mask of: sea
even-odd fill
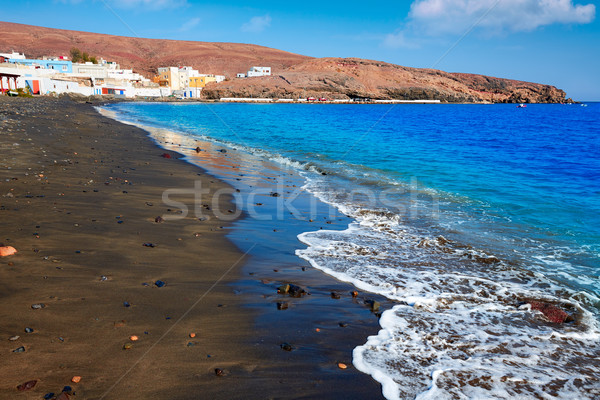
[[[266,219],[266,215],[256,215],[256,191],[280,198],[272,219],[308,218],[316,212],[309,208],[326,206],[332,216],[344,216],[335,224],[317,228],[307,223],[279,250],[362,291],[383,295],[394,304],[379,316],[380,331],[357,344],[352,356],[354,367],[380,382],[386,399],[599,399],[600,391],[600,103],[574,104],[529,104],[521,109],[513,104],[480,105],[454,104],[249,104],[135,102],[105,105],[102,111],[122,121],[145,128],[159,144],[191,150],[200,146],[198,164],[239,189],[238,204],[249,218]],[[569,316],[564,323],[551,322],[540,310],[543,306],[563,310]],[[293,204],[298,190],[315,200]],[[227,153],[229,166],[213,160]]]

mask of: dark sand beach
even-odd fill
[[[315,270],[304,274],[257,271],[250,276],[242,269],[247,257],[225,238],[229,225],[210,214],[201,221],[192,212],[184,218],[168,219],[179,214],[161,201],[165,189],[193,187],[197,180],[212,191],[234,191],[230,187],[154,144],[143,130],[101,117],[91,105],[66,98],[0,99],[0,244],[17,248],[18,254],[0,258],[0,341],[5,360],[0,367],[0,399],[41,399],[48,393],[61,394],[64,386],[71,386],[74,398],[90,399],[295,398],[381,398],[379,384],[352,367],[352,349],[378,330],[377,317],[349,294],[353,288]],[[311,288],[309,307],[274,310],[273,287],[290,280]],[[219,196],[221,211],[234,207],[230,195]],[[37,381],[31,389],[19,392],[17,386],[30,381]],[[191,196],[170,197],[194,206]],[[290,341],[295,349],[290,352],[281,349],[281,343]],[[332,301],[328,292],[334,290],[342,294],[341,299]],[[338,327],[341,315],[349,326]],[[294,272],[306,264],[299,260]],[[82,377],[78,384],[71,381],[74,376]],[[156,223],[158,215],[167,219]],[[348,365],[340,370],[338,362]]]

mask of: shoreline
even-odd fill
[[[122,120],[147,131],[154,142],[164,149],[180,153],[186,161],[203,169],[208,173],[235,187],[243,201],[237,206],[243,213],[243,218],[236,219],[227,236],[241,251],[248,252],[249,258],[242,268],[243,277],[232,285],[237,293],[245,298],[244,307],[251,310],[257,318],[254,326],[255,332],[248,336],[248,345],[260,352],[259,363],[247,385],[258,393],[262,391],[276,398],[382,398],[380,384],[367,375],[354,368],[352,352],[370,336],[379,332],[378,312],[373,312],[364,301],[373,299],[381,304],[383,309],[391,308],[393,302],[381,296],[362,291],[353,296],[354,286],[327,274],[296,255],[296,250],[306,248],[298,238],[298,234],[317,229],[346,229],[350,220],[338,211],[336,217],[331,217],[331,206],[323,203],[307,191],[296,192],[304,183],[304,179],[292,168],[286,168],[274,162],[262,159],[234,147],[188,136],[178,131]],[[284,212],[273,220],[263,217],[279,215],[280,209],[279,199],[294,198],[293,208],[297,207],[301,214],[310,208],[308,204],[319,203],[314,221]],[[278,288],[285,284],[297,285],[308,291],[308,295],[298,297],[278,294]],[[289,354],[280,347],[288,342],[294,349]],[[326,225],[315,221],[326,217]],[[340,362],[346,365],[347,369],[337,367]],[[281,197],[270,196],[274,192],[280,193]],[[109,110],[112,118],[120,119]],[[300,387],[298,394],[290,392]]]
[[[11,360],[2,369],[3,380],[0,393],[21,398],[39,398],[52,391],[57,395],[69,384],[80,398],[195,398],[199,392],[212,398],[312,398],[316,397],[375,398],[382,396],[379,384],[352,367],[352,349],[378,330],[377,320],[365,306],[349,296],[351,286],[323,274],[292,254],[288,260],[278,255],[263,260],[254,252],[239,262],[242,253],[225,237],[234,225],[212,218],[202,222],[190,215],[186,219],[155,223],[158,214],[170,215],[160,197],[165,188],[190,188],[197,179],[214,191],[232,188],[191,163],[178,161],[179,153],[162,149],[148,138],[146,131],[102,117],[88,104],[79,104],[67,99],[1,99],[0,106],[10,125],[3,124],[2,146],[20,148],[31,141],[34,151],[17,151],[5,158],[0,183],[0,194],[14,193],[0,199],[3,224],[3,243],[19,249],[18,255],[0,258],[0,278],[7,294],[1,312],[6,322],[1,330],[5,338],[20,336],[16,341],[5,340],[3,349]],[[302,299],[289,299],[291,310],[277,311],[277,286],[284,281],[297,282],[312,292]],[[20,393],[15,387],[31,380],[38,381],[33,389]],[[220,208],[226,210],[234,207],[229,198],[223,198]],[[281,342],[293,342],[293,352],[282,351]],[[343,301],[331,299],[331,291],[342,292]],[[340,328],[340,311],[351,328]],[[22,354],[11,352],[21,345],[27,350]],[[82,376],[80,383],[71,383],[72,376]],[[234,269],[219,282],[225,271],[234,264]],[[341,370],[336,363],[345,362],[349,369]],[[44,303],[44,309],[32,309],[31,305]],[[25,326],[35,329],[33,333],[24,333]],[[164,287],[155,286],[155,281],[167,282]],[[215,375],[215,368],[223,370],[223,376]],[[232,223],[242,225],[246,217]],[[323,334],[315,335],[317,325]],[[128,340],[134,334],[139,340]]]
[[[576,330],[586,334],[595,335],[594,322],[574,296],[570,302],[557,285],[539,275],[539,285],[547,289],[541,292],[520,282],[530,282],[530,273],[514,264],[504,263],[498,252],[484,253],[473,260],[470,246],[462,253],[461,243],[474,243],[470,240],[453,242],[453,236],[446,236],[446,231],[429,237],[406,228],[396,239],[393,234],[384,236],[379,246],[372,244],[370,229],[354,231],[348,227],[349,215],[360,221],[365,211],[362,207],[335,201],[335,171],[328,163],[319,164],[312,170],[313,164],[302,164],[308,157],[288,158],[284,149],[280,154],[269,145],[269,137],[281,137],[280,131],[294,132],[289,125],[283,124],[280,130],[269,128],[276,125],[267,117],[266,109],[262,109],[264,124],[245,116],[254,110],[239,106],[223,111],[221,123],[212,117],[210,107],[201,112],[202,106],[177,107],[164,105],[134,104],[113,107],[127,119],[155,126],[159,130],[164,127],[165,135],[159,142],[167,149],[182,150],[184,154],[245,193],[273,193],[276,180],[280,200],[294,198],[297,187],[302,187],[346,214],[323,220],[321,214],[311,218],[315,223],[302,225],[297,218],[285,219],[286,211],[277,221],[252,221],[249,217],[235,223],[231,236],[236,244],[253,243],[259,238],[272,245],[265,245],[257,260],[251,258],[245,271],[252,276],[245,279],[240,293],[248,297],[253,308],[257,310],[261,323],[257,323],[257,328],[271,327],[270,331],[284,330],[279,341],[297,346],[298,354],[292,356],[295,361],[312,350],[316,360],[323,353],[309,348],[320,335],[310,334],[307,328],[328,326],[328,335],[334,333],[335,323],[326,320],[336,312],[345,319],[351,312],[339,314],[348,311],[348,294],[343,285],[337,285],[343,289],[336,291],[319,282],[312,282],[306,277],[315,270],[311,268],[301,272],[298,260],[288,255],[294,252],[324,272],[341,271],[338,277],[366,290],[379,293],[397,302],[382,303],[384,312],[381,321],[382,328],[376,337],[367,327],[370,322],[352,315],[349,319],[353,327],[364,321],[362,341],[368,335],[367,343],[354,349],[353,365],[382,382],[385,395],[394,398],[393,391],[411,390],[413,381],[419,381],[419,394],[432,387],[430,359],[425,359],[422,353],[429,354],[425,348],[419,351],[422,325],[418,321],[431,321],[432,341],[465,331],[481,338],[488,329],[496,329],[500,338],[508,332],[521,332],[520,322],[512,321],[511,317],[518,314],[529,324],[528,328],[533,335],[539,330],[548,329],[540,315],[513,300],[517,298],[530,304],[563,305],[567,311],[564,315],[581,313],[586,315],[576,326],[555,327],[557,332]],[[405,251],[432,256],[429,263],[401,263],[399,280],[391,273],[388,280],[376,280],[373,288],[361,284],[370,279],[361,279],[361,266],[370,261],[369,253],[360,258],[362,248],[386,251],[391,247],[390,264],[395,265],[392,259],[405,260]],[[275,301],[283,299],[274,293],[279,286],[286,283],[308,287],[309,291],[319,297],[289,301],[290,311],[275,311]],[[397,364],[393,355],[407,350],[402,347],[403,331],[408,328],[415,341],[413,360],[421,364],[405,368]],[[394,230],[394,218],[379,218],[377,209],[366,210],[365,227],[374,222]],[[272,210],[268,215],[273,215],[274,203],[270,196],[257,197],[246,205],[249,210],[255,209],[253,200],[259,201],[261,210],[265,208]],[[452,309],[468,311],[447,314],[429,313],[429,305],[437,306],[438,302],[444,310],[448,300],[457,307]],[[543,359],[547,368],[554,370],[555,366],[542,343],[530,350]],[[457,289],[452,282],[462,280],[469,275],[467,296],[453,298]],[[470,321],[470,314],[480,312],[487,318],[506,321],[506,324],[480,324],[477,320]],[[498,264],[493,269],[508,279],[499,283],[483,272],[489,268],[490,262]],[[488,342],[479,343],[470,339],[463,344],[485,355]],[[418,284],[411,287],[411,282],[424,282],[426,291],[432,290],[432,296],[421,294]],[[477,296],[482,288],[498,296],[495,300]],[[335,300],[332,293],[328,310],[320,307],[327,306],[324,300],[332,292],[338,296],[336,308],[331,302]],[[426,286],[430,272],[439,278],[434,285]],[[432,237],[435,243],[432,250],[420,244]],[[185,116],[190,113],[197,116],[192,129]],[[349,353],[338,352],[337,361],[346,362]],[[463,368],[455,366],[457,371],[465,370],[475,375],[481,373],[475,368],[472,373],[468,365]],[[247,130],[243,124],[248,121],[255,121],[253,130]],[[297,233],[305,233],[300,238],[309,248],[297,244]],[[256,282],[256,269],[261,274],[263,289]],[[264,348],[271,340],[265,340],[256,343],[257,348]],[[296,246],[284,256],[282,248],[288,249],[294,241]],[[438,356],[442,362],[444,351],[431,355],[435,361]],[[285,118],[286,110],[279,108],[278,118]],[[585,341],[572,343],[573,349],[585,345]],[[274,360],[281,356],[274,351],[267,359]],[[355,247],[359,251],[346,250],[345,244]],[[438,246],[444,248],[445,257],[436,250]],[[565,359],[574,350],[565,348]],[[317,279],[325,279],[323,274],[312,274]],[[381,379],[395,374],[394,381]],[[205,134],[213,138],[206,142],[202,141]],[[268,332],[260,336],[272,337],[275,332]],[[325,315],[315,324],[315,315]],[[453,252],[453,244],[443,246],[449,241],[458,245]],[[294,178],[295,172],[308,180]],[[448,382],[462,382],[462,380],[449,378]],[[446,319],[454,319],[458,322],[447,324]],[[334,176],[321,178],[321,172]],[[193,151],[196,147],[201,147],[198,155]],[[308,313],[303,307],[315,307]],[[363,292],[357,302],[365,300]],[[322,349],[332,348],[326,342]],[[286,375],[282,370],[280,374],[282,381]],[[404,288],[400,294],[396,292],[398,287]],[[180,135],[173,130],[173,126],[180,130]],[[503,339],[511,343],[510,335]],[[462,328],[463,321],[471,322]],[[271,310],[264,304],[270,302]],[[344,320],[338,317],[338,321],[345,324]],[[495,110],[500,113],[506,107]],[[237,132],[237,140],[231,137]],[[344,187],[344,179],[338,182]],[[437,265],[448,265],[446,269]],[[262,293],[264,300],[257,297]],[[298,206],[301,211],[307,207]],[[369,221],[369,214],[375,219]],[[448,348],[454,347],[449,341]],[[546,109],[538,108],[538,113]],[[489,303],[493,309],[486,308]],[[430,343],[423,343],[424,348]]]

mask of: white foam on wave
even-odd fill
[[[401,303],[381,316],[381,331],[353,351],[353,362],[357,369],[368,374],[381,383],[384,396],[389,399],[439,399],[472,398],[476,399],[543,398],[565,398],[592,399],[600,396],[600,364],[592,360],[600,360],[600,329],[595,315],[583,307],[586,302],[597,300],[592,294],[573,291],[561,286],[537,271],[529,271],[503,262],[479,250],[458,245],[440,237],[432,237],[427,230],[403,223],[401,216],[382,210],[367,209],[351,203],[337,203],[338,197],[309,182],[305,187],[356,220],[346,230],[305,232],[298,238],[309,247],[297,251],[297,255],[307,260],[315,267],[361,289],[380,294]],[[548,323],[541,313],[523,305],[532,300],[559,305],[576,316],[577,322],[559,325]]]

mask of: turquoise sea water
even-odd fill
[[[324,272],[400,302],[381,317],[382,331],[353,352],[356,367],[381,381],[387,398],[451,398],[455,396],[509,398],[525,390],[529,395],[590,398],[600,395],[600,353],[598,321],[600,298],[600,104],[578,105],[528,105],[527,109],[508,105],[347,105],[124,103],[109,106],[122,120],[179,131],[186,135],[216,142],[296,168],[305,178],[305,190],[355,219],[345,231],[306,232],[298,238],[307,246],[296,254]],[[559,305],[573,315],[575,321],[561,326],[540,322],[542,317],[530,311],[526,303],[533,299]]]

